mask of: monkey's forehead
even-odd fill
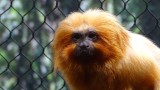
[[[110,13],[106,11],[102,10],[94,9],[95,10],[90,9],[90,10],[83,12],[74,12],[68,15],[68,17],[66,19],[72,20],[77,19],[75,20],[79,19],[85,19],[87,22],[87,20],[91,20],[103,18],[103,20],[110,20],[117,21],[116,17]],[[81,20],[83,21],[85,20]]]
[[[105,11],[99,10],[89,10],[87,11],[82,13],[78,12],[74,12],[72,13],[61,22],[61,24],[66,24],[64,25],[72,26],[72,28],[81,28],[81,27],[85,28],[92,27],[96,27],[100,25],[105,25],[114,24],[112,23],[117,22],[117,19],[111,14]]]

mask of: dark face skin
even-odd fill
[[[86,59],[88,60],[94,58],[95,52],[95,51],[94,47],[92,43],[96,42],[98,38],[98,34],[93,30],[88,30],[85,32],[77,31],[73,33],[72,38],[72,40],[75,44],[76,42],[76,47],[74,53],[76,55],[74,55],[77,59],[86,60]]]

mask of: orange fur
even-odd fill
[[[106,12],[99,10],[89,10],[83,13],[77,12],[73,13],[63,20],[60,24],[55,34],[53,50],[54,50],[54,66],[55,70],[59,70],[63,75],[64,78],[68,85],[71,90],[160,90],[160,68],[158,64],[160,60],[160,49],[156,46],[148,39],[140,35],[134,34],[128,31],[123,27],[119,23],[114,16]],[[95,48],[96,48],[98,52],[95,56],[93,60],[82,61],[74,60],[73,55],[76,44],[71,41],[71,36],[74,31],[78,30],[84,33],[88,28],[92,28],[98,32],[99,38],[97,42],[92,43]]]

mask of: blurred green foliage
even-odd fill
[[[120,21],[127,29],[132,31],[136,33],[140,33],[145,35],[153,40],[156,44],[160,46],[160,27],[159,29],[160,23],[160,0],[56,0],[58,1],[52,0],[0,0],[0,89],[5,90],[59,90],[59,89],[63,90],[67,89],[63,80],[60,75],[54,75],[53,67],[52,54],[52,48],[51,48],[53,41],[54,33],[57,26],[60,21],[61,20],[70,13],[74,11],[85,11],[89,9],[98,8],[106,10],[116,15]]]

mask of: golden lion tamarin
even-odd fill
[[[140,35],[132,33],[126,30],[117,20],[114,16],[104,11],[100,10],[89,10],[83,13],[75,12],[70,15],[63,20],[58,27],[55,35],[53,48],[54,52],[54,66],[55,70],[59,70],[62,74],[70,89],[71,90],[160,90],[160,65],[157,64],[160,60],[160,49],[156,46],[148,39]]]

